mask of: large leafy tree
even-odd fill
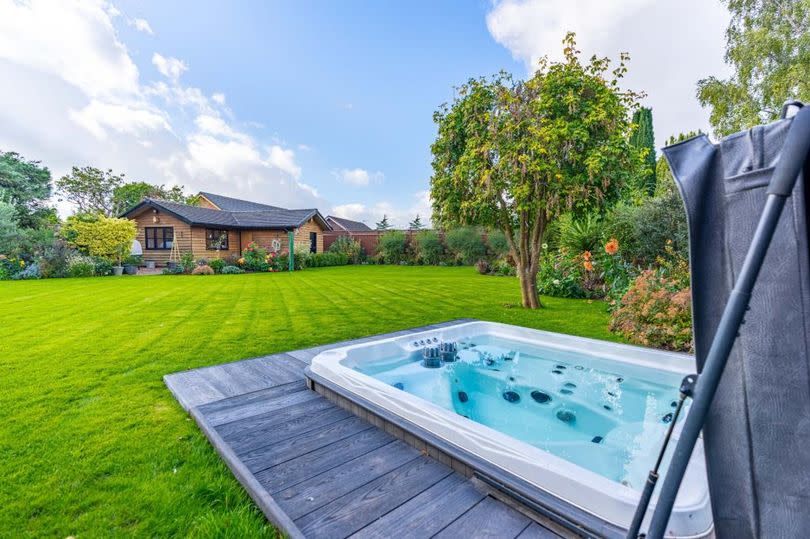
[[[794,99],[810,101],[810,0],[722,0],[733,16],[726,32],[726,62],[733,67],[734,73],[725,80],[712,77],[699,80],[697,95],[702,104],[711,108],[710,122],[718,135],[725,135],[777,118],[785,101]]]
[[[53,215],[53,210],[46,206],[47,201],[51,195],[51,174],[47,167],[42,166],[40,162],[27,160],[15,152],[0,152],[0,199],[14,206],[17,221],[20,226],[33,228],[39,225],[42,219]]]
[[[593,57],[586,63],[581,62],[574,35],[570,32],[564,39],[564,59],[560,62],[541,60],[538,71],[527,81],[516,81],[504,73],[488,79],[472,79],[458,89],[455,101],[442,106],[433,116],[438,128],[437,137],[431,148],[433,154],[431,188],[435,223],[446,226],[458,223],[500,228],[504,233],[521,283],[523,305],[528,308],[540,307],[536,281],[541,252],[541,240],[548,224],[564,212],[582,214],[599,207],[618,197],[623,184],[637,175],[641,169],[643,154],[629,143],[631,111],[636,107],[638,94],[619,89],[619,81],[626,72],[627,55],[623,54],[617,67],[611,72],[609,59]]]
[[[57,180],[56,185],[58,192],[63,198],[76,206],[79,213],[102,214],[109,217],[115,215],[116,211],[114,200],[114,191],[124,184],[124,175],[115,174],[112,170],[103,171],[93,167],[73,167],[71,173]]]
[[[139,203],[147,197],[171,201],[173,202],[195,204],[197,197],[186,195],[183,186],[177,186],[167,187],[164,185],[155,185],[140,181],[125,183],[113,189],[112,200],[113,208],[116,214],[120,214]]]
[[[646,107],[642,107],[634,112],[633,117],[634,128],[629,141],[637,148],[644,152],[644,169],[639,177],[636,185],[634,186],[639,193],[645,195],[651,195],[655,192],[656,182],[656,164],[655,143],[653,126],[652,109]]]

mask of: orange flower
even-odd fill
[[[583,256],[584,260],[588,261],[589,260],[592,258],[592,255],[590,251],[585,251],[583,254]]]
[[[584,268],[588,271],[593,271],[594,268],[592,262],[591,264],[590,260],[586,259],[583,263]]]
[[[617,253],[619,249],[619,243],[616,238],[612,238],[605,244],[605,252],[610,255],[613,255]]]

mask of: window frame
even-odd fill
[[[229,230],[223,229],[205,228],[205,234],[206,250],[211,251],[216,251],[229,250]],[[211,244],[212,240],[209,236],[209,232],[214,232],[219,233],[220,243],[219,247]],[[222,239],[224,235],[224,240]]]
[[[171,250],[175,240],[174,227],[172,226],[157,226],[153,227],[144,227],[144,236],[145,250],[150,251],[160,251]],[[153,242],[150,248],[150,231],[154,231]],[[167,237],[166,231],[170,231],[170,237]],[[167,245],[168,241],[172,243],[167,246]]]

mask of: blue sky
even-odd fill
[[[188,2],[104,1],[53,2],[0,0],[0,79],[12,82],[0,87],[0,125],[0,149],[19,151],[50,166],[57,177],[74,165],[91,165],[126,172],[130,178],[202,189],[294,207],[319,207],[322,211],[373,222],[384,213],[402,226],[416,213],[429,214],[430,144],[436,132],[431,115],[439,104],[452,98],[452,87],[472,76],[492,74],[503,68],[523,77],[540,55],[558,55],[565,30],[577,30],[583,50],[616,57],[619,50],[629,50],[633,58],[628,86],[647,91],[660,141],[673,132],[705,126],[705,113],[694,101],[694,82],[701,76],[723,73],[722,45],[727,16],[718,3],[688,0],[689,10],[650,0],[502,0],[477,0],[385,2],[361,1]],[[694,38],[684,39],[684,28],[691,28]]]

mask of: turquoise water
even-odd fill
[[[606,360],[595,361],[586,355],[483,335],[458,341],[457,361],[443,362],[437,369],[423,366],[421,350],[404,357],[379,358],[369,365],[355,367],[358,371],[555,455],[610,479],[637,489],[642,487],[648,471],[653,464],[678,398],[679,375],[654,371],[643,379],[645,370]]]

